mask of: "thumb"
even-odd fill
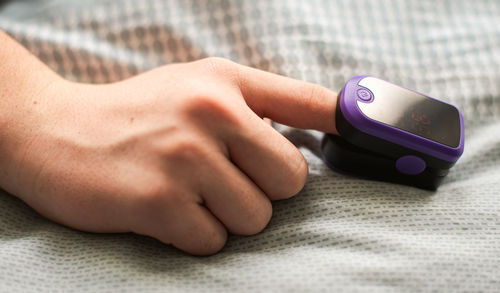
[[[297,80],[244,66],[238,64],[238,73],[237,80],[242,94],[248,106],[259,116],[269,118],[276,122],[299,128],[310,129],[314,129],[330,133],[337,134],[335,123],[335,114],[337,98],[337,94],[324,87],[315,84]]]

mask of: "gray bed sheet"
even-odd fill
[[[83,82],[101,83],[119,80],[164,64],[189,61],[209,56],[221,56],[243,64],[321,84],[337,91],[349,77],[368,74],[389,80],[456,104],[464,114],[466,129],[465,153],[436,193],[410,187],[349,177],[330,171],[321,161],[318,146],[321,136],[319,132],[281,127],[282,133],[300,148],[309,163],[310,175],[303,191],[292,199],[274,203],[274,215],[268,227],[260,234],[249,237],[230,236],[226,247],[218,254],[208,257],[192,257],[150,238],[129,234],[96,234],[79,232],[46,220],[13,196],[0,192],[0,292],[175,292],[180,291],[237,292],[241,291],[276,292],[326,291],[331,292],[500,292],[500,0],[458,1],[336,0],[290,1],[102,0],[73,1],[26,0],[0,2],[0,26],[51,67],[67,78]]]

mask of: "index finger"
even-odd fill
[[[335,114],[337,98],[337,93],[319,85],[294,79],[287,77],[240,65],[238,65],[238,72],[237,81],[242,94],[248,106],[259,116],[269,118],[276,122],[299,128],[310,129],[314,129],[334,134],[338,134],[335,124]]]

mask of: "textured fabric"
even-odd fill
[[[331,291],[406,292],[411,291],[500,292],[500,1],[433,1],[362,0],[286,1],[104,0],[69,1],[27,0],[0,2],[0,28],[8,32],[51,67],[67,78],[84,82],[101,83],[119,80],[163,64],[193,60],[208,56],[222,56],[243,64],[317,83],[338,91],[346,80],[355,75],[368,74],[392,81],[453,103],[463,111],[466,127],[466,151],[436,193],[409,187],[348,177],[331,171],[321,161],[318,145],[321,133],[281,127],[281,131],[299,147],[309,162],[310,175],[303,191],[294,198],[274,203],[274,215],[267,229],[252,237],[230,236],[226,248],[212,257],[192,257],[147,237],[128,234],[95,234],[78,232],[44,219],[19,200],[5,193],[0,193],[0,292],[44,292],[101,291],[105,292],[248,291]]]

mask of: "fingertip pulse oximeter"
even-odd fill
[[[334,170],[367,178],[404,184],[426,189],[435,190],[464,151],[464,125],[463,118],[458,108],[450,104],[371,76],[358,76],[349,80],[338,95],[335,119],[339,135],[325,134],[322,141],[321,147],[325,163]]]

